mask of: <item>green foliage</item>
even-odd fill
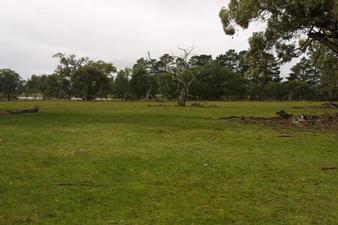
[[[19,75],[19,74],[12,70],[8,69],[0,69],[0,94],[8,99],[8,101],[11,101],[13,97],[16,97],[21,92],[22,84],[21,78]]]
[[[58,53],[53,56],[54,58],[58,58],[59,62],[59,64],[57,67],[55,72],[61,76],[66,78],[70,78],[72,76],[72,72],[73,73],[83,66],[86,65],[91,62],[88,57],[81,57],[77,58],[77,56],[73,54],[72,54],[68,56],[66,54],[62,53]]]
[[[61,53],[59,53],[53,56],[59,59],[59,64],[56,69],[55,72],[58,77],[59,96],[64,97],[70,98],[73,96],[81,97],[84,100],[90,100],[94,99],[98,97],[107,97],[107,95],[112,93],[113,83],[113,74],[117,71],[115,65],[114,67],[112,63],[108,63],[101,60],[97,61],[93,61],[86,57],[78,57],[74,54],[68,55]],[[54,93],[55,95],[55,91],[50,91]]]
[[[229,100],[240,99],[263,100],[298,100],[302,99],[311,100],[329,100],[333,101],[338,99],[337,58],[332,50],[322,45],[312,45],[309,52],[309,58],[303,58],[292,69],[286,81],[281,80],[279,62],[269,50],[270,46],[263,33],[254,33],[249,40],[250,48],[246,51],[237,52],[233,50],[229,50],[213,59],[211,55],[200,55],[190,56],[191,50],[180,49],[185,53],[180,57],[176,57],[165,54],[158,59],[152,59],[148,53],[148,58],[140,58],[131,69],[122,70],[114,77],[116,70],[112,63],[107,63],[103,61],[92,61],[87,58],[78,58],[74,55],[67,56],[61,54],[61,60],[55,74],[38,76],[34,75],[25,83],[25,93],[33,95],[41,94],[46,98],[69,98],[77,96],[86,99],[93,99],[99,97],[106,97],[111,94],[120,99],[142,99],[146,100],[153,99],[158,100],[156,95],[161,94],[163,98],[169,100],[177,98],[182,106],[186,100]],[[105,77],[103,82],[95,82],[96,88],[95,95],[86,96],[87,85],[94,80],[94,76],[99,80],[103,73]],[[88,67],[94,68],[101,73],[86,72]],[[69,71],[74,69],[68,77],[63,71]],[[289,81],[303,81],[294,83]],[[93,73],[97,75],[88,75]]]
[[[191,68],[200,67],[210,63],[213,61],[211,55],[200,55],[198,56],[192,56],[189,60],[190,69]]]
[[[216,61],[220,63],[226,70],[234,72],[239,72],[238,69],[239,71],[240,58],[236,51],[234,49],[230,49],[224,54],[219,55],[216,59]]]
[[[214,61],[214,62],[203,65],[205,66],[195,68],[194,72],[196,75],[196,79],[191,88],[190,93],[192,96],[196,96],[202,100],[215,100],[224,98],[224,97],[228,99],[232,97],[235,98],[241,98],[245,97],[246,90],[245,89],[246,82],[242,75],[240,74],[229,71],[227,68],[222,66],[218,61]]]
[[[87,65],[87,66],[82,67],[74,72],[72,75],[71,80],[73,84],[73,91],[76,97],[80,97],[84,100],[92,100],[101,95],[99,94],[102,93],[106,93],[106,90],[109,89],[109,79],[105,73],[97,68],[91,65]]]
[[[59,98],[60,97],[61,83],[62,78],[58,75],[56,74],[52,74],[47,77],[47,86],[46,95],[49,97],[55,98]]]
[[[177,98],[178,93],[177,92],[177,82],[175,82],[172,78],[173,76],[174,75],[168,72],[166,73],[162,73],[158,74],[157,79],[158,84],[159,88],[159,93],[167,99],[170,100]]]
[[[173,68],[174,58],[175,57],[168,55],[170,54],[165,54],[159,58],[160,59],[156,61],[154,65],[154,69],[152,69],[158,73],[158,74],[165,73],[169,72],[171,68],[172,66]]]
[[[117,96],[122,100],[125,100],[129,91],[129,81],[131,76],[132,70],[128,68],[119,71],[115,79],[114,86],[114,91]]]
[[[338,58],[332,50],[323,45],[316,45],[311,49],[310,54],[312,60],[315,66],[319,69],[321,74],[320,81],[320,89],[322,93],[325,97],[325,99],[334,101],[338,99]]]
[[[291,73],[290,73],[288,78],[287,78],[289,81],[296,80],[304,81],[311,85],[319,84],[318,83],[320,78],[320,74],[318,69],[315,67],[310,59],[306,59],[304,56],[303,58],[301,58],[300,62],[291,68]]]
[[[245,74],[248,78],[254,82],[261,82],[265,84],[270,81],[275,81],[279,82],[281,80],[280,76],[280,69],[276,59],[271,53],[268,53],[269,47],[265,38],[262,32],[258,33],[254,33],[252,37],[249,40],[250,48],[248,52],[245,57],[246,57],[246,61],[249,67]]]
[[[289,91],[290,95],[290,99],[295,100],[310,100],[314,98],[314,94],[309,84],[304,81],[297,80],[293,80],[293,81],[288,82],[286,86]]]
[[[307,36],[308,40],[302,42],[302,51],[298,51],[298,54],[315,42],[324,44],[338,54],[338,2],[334,0],[244,0],[231,0],[227,8],[221,10],[219,15],[221,19],[225,33],[228,35],[234,35],[236,31],[235,28],[237,25],[245,29],[248,28],[249,24],[254,21],[261,21],[266,23],[266,28],[264,35],[270,50],[274,48],[279,58],[285,62],[291,60],[292,57],[296,56],[295,51],[297,40]]]
[[[146,92],[150,87],[149,80],[148,72],[147,72],[145,64],[145,60],[142,58],[143,59],[139,59],[137,63],[133,66],[132,75],[130,82],[131,91],[135,96],[138,99],[145,98]]]

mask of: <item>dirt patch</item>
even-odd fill
[[[228,120],[239,121],[245,123],[258,123],[266,125],[276,125],[287,126],[302,127],[306,127],[320,129],[329,129],[338,130],[338,112],[333,113],[329,113],[318,115],[304,115],[306,114],[297,115],[287,114],[284,110],[276,113],[279,116],[275,117],[256,117],[234,116],[220,118],[220,120]]]

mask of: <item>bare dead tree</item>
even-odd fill
[[[192,47],[185,49],[179,47],[177,48],[183,52],[183,53],[182,57],[177,57],[176,60],[176,66],[170,71],[172,75],[172,79],[178,82],[178,92],[179,92],[177,100],[177,105],[183,107],[186,105],[187,95],[188,97],[189,92],[189,88],[190,86],[193,82],[195,78],[193,74],[189,71],[190,67],[188,62],[192,52],[194,49],[194,47]]]
[[[147,55],[147,60],[150,65],[150,68],[153,68],[156,61],[156,60],[151,58],[150,52],[148,50]],[[147,89],[144,101],[149,101],[149,100],[151,93],[151,92],[153,88],[153,84],[151,84],[151,86]]]

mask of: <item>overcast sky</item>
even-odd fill
[[[220,9],[228,4],[228,0],[106,0],[0,0],[0,68],[10,68],[16,71],[25,79],[34,74],[47,74],[53,72],[57,64],[57,60],[51,57],[56,53],[61,52],[69,54],[73,53],[79,56],[87,56],[95,60],[101,59],[112,63],[119,69],[132,66],[138,58],[146,56],[147,52],[151,53],[152,58],[156,58],[166,53],[178,55],[178,46],[183,48],[195,46],[194,54],[210,54],[214,56],[224,53],[229,49],[244,50],[248,48],[248,38],[254,30],[262,29],[261,25],[252,25],[249,30],[242,31],[233,38],[225,35],[218,15]]]

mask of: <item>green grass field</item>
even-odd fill
[[[306,128],[267,126],[259,124],[244,124],[234,121],[219,121],[220,117],[236,115],[274,116],[276,111],[283,109],[291,113],[319,113],[333,111],[307,107],[322,103],[290,102],[214,102],[206,104],[220,106],[200,108],[188,107],[184,108],[174,107],[174,103],[162,103],[162,107],[147,107],[159,103],[126,102],[80,102],[52,101],[48,102],[0,102],[0,224],[14,225],[19,224],[76,224],[80,225],[107,224],[257,224],[289,224],[338,224],[338,170],[322,170],[323,167],[338,167],[338,134],[336,130],[317,130]],[[15,110],[34,107],[39,104],[41,112],[34,114],[11,115],[4,113],[7,109]],[[304,106],[304,109],[294,109],[295,106]],[[293,136],[282,138],[278,136]]]

